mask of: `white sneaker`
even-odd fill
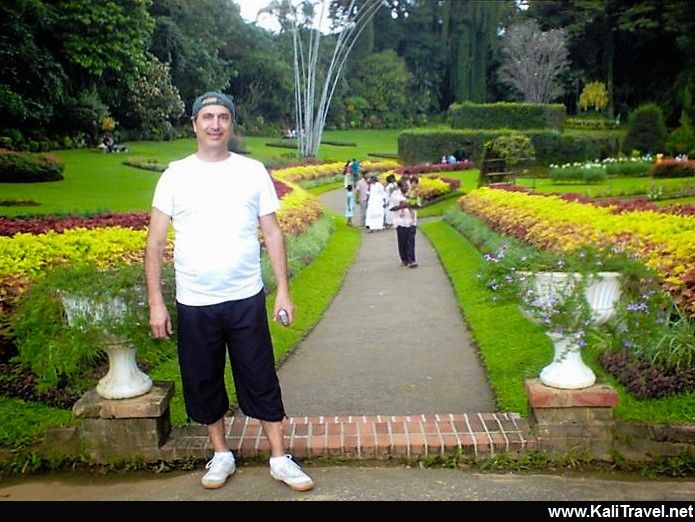
[[[214,489],[222,487],[230,476],[235,472],[235,460],[233,455],[230,451],[229,453],[216,453],[210,461],[206,465],[206,469],[210,470],[203,476],[201,482],[202,486],[207,489]]]
[[[306,491],[313,488],[314,484],[311,478],[303,472],[299,465],[293,461],[291,455],[288,454],[283,457],[273,458],[270,461],[270,474],[275,480],[282,481],[295,491]]]

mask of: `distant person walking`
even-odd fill
[[[350,185],[355,186],[356,182],[352,179],[351,166],[351,162],[347,161],[343,168],[343,182],[345,189]]]
[[[352,220],[354,216],[355,201],[355,197],[352,185],[348,185],[346,189],[347,189],[346,209],[345,212],[346,222],[347,226],[352,226]]]
[[[393,213],[390,209],[389,201],[392,193],[397,189],[397,185],[395,177],[393,174],[389,174],[386,179],[385,194],[386,205],[384,222],[386,228],[391,228],[393,225]]]
[[[367,175],[368,174],[364,173],[362,178],[358,181],[356,186],[357,198],[357,202],[359,206],[360,210],[360,226],[364,227],[366,223],[367,207],[369,195],[369,183],[367,179]]]
[[[402,266],[413,268],[418,267],[415,257],[415,240],[417,220],[417,213],[416,209],[410,206],[414,203],[410,203],[406,195],[409,189],[407,181],[403,179],[398,182],[398,187],[391,195],[388,207],[394,212],[393,219],[393,225],[396,227],[398,251]]]
[[[353,158],[351,164],[351,171],[353,179],[353,186],[354,186],[358,183],[360,172],[360,164],[359,160]]]

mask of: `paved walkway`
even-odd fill
[[[496,411],[494,397],[461,315],[450,283],[432,247],[421,233],[416,237],[416,256],[420,266],[415,269],[401,267],[397,252],[395,230],[364,233],[360,249],[340,291],[317,326],[282,365],[279,372],[287,415],[397,415]],[[342,216],[344,192],[340,190],[321,195],[321,202]]]
[[[516,500],[549,501],[587,500],[598,501],[692,501],[695,496],[695,482],[684,480],[636,480],[593,474],[550,475],[532,474],[484,474],[452,469],[426,469],[395,467],[365,467],[339,466],[307,468],[316,484],[316,489],[305,493],[294,492],[270,477],[267,466],[241,467],[222,489],[205,491],[200,485],[201,470],[158,474],[130,473],[126,475],[74,474],[67,473],[15,478],[0,483],[0,501],[39,500],[153,500],[157,501],[176,500],[204,501],[273,500],[329,501],[338,500],[407,500],[512,501]],[[534,513],[548,519],[544,506],[503,505],[497,503],[484,506],[487,514],[499,512],[518,518],[519,510],[539,509]],[[71,505],[70,510],[79,510],[80,506]]]

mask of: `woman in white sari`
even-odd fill
[[[365,226],[371,231],[384,229],[384,216],[386,200],[386,193],[382,184],[378,181],[376,176],[372,176],[370,179],[370,186],[369,197],[367,205],[366,220]]]
[[[391,195],[397,188],[395,177],[393,174],[389,174],[386,179],[387,184],[385,188],[385,199],[387,203],[385,210],[385,224],[386,228],[391,228],[393,225],[393,213],[390,209],[390,205],[388,204]]]

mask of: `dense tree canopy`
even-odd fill
[[[174,137],[188,127],[185,116],[195,96],[207,89],[220,89],[233,95],[239,107],[239,123],[248,131],[266,132],[294,121],[291,20],[293,6],[297,7],[300,23],[306,30],[318,5],[316,0],[269,0],[265,15],[278,18],[281,30],[274,34],[242,19],[238,6],[231,0],[5,0],[0,6],[0,133],[21,149],[43,139],[97,140],[102,132],[101,123],[109,115],[116,123],[115,131],[142,137]],[[623,122],[637,106],[654,101],[664,112],[667,125],[676,128],[683,114],[695,122],[695,12],[686,0],[526,0],[523,10],[515,0],[490,1],[426,0],[381,0],[381,6],[351,50],[348,62],[334,94],[327,125],[399,125],[444,112],[453,101],[497,101],[517,98],[516,90],[499,80],[504,38],[515,22],[534,20],[542,31],[561,30],[566,34],[569,67],[563,72],[556,66],[561,93],[556,99],[565,103],[571,115],[579,110],[580,94],[589,83],[599,82],[606,86],[606,115],[620,115]],[[327,14],[338,21],[361,7],[364,0],[333,0]],[[329,63],[330,56],[321,56],[318,63]]]

